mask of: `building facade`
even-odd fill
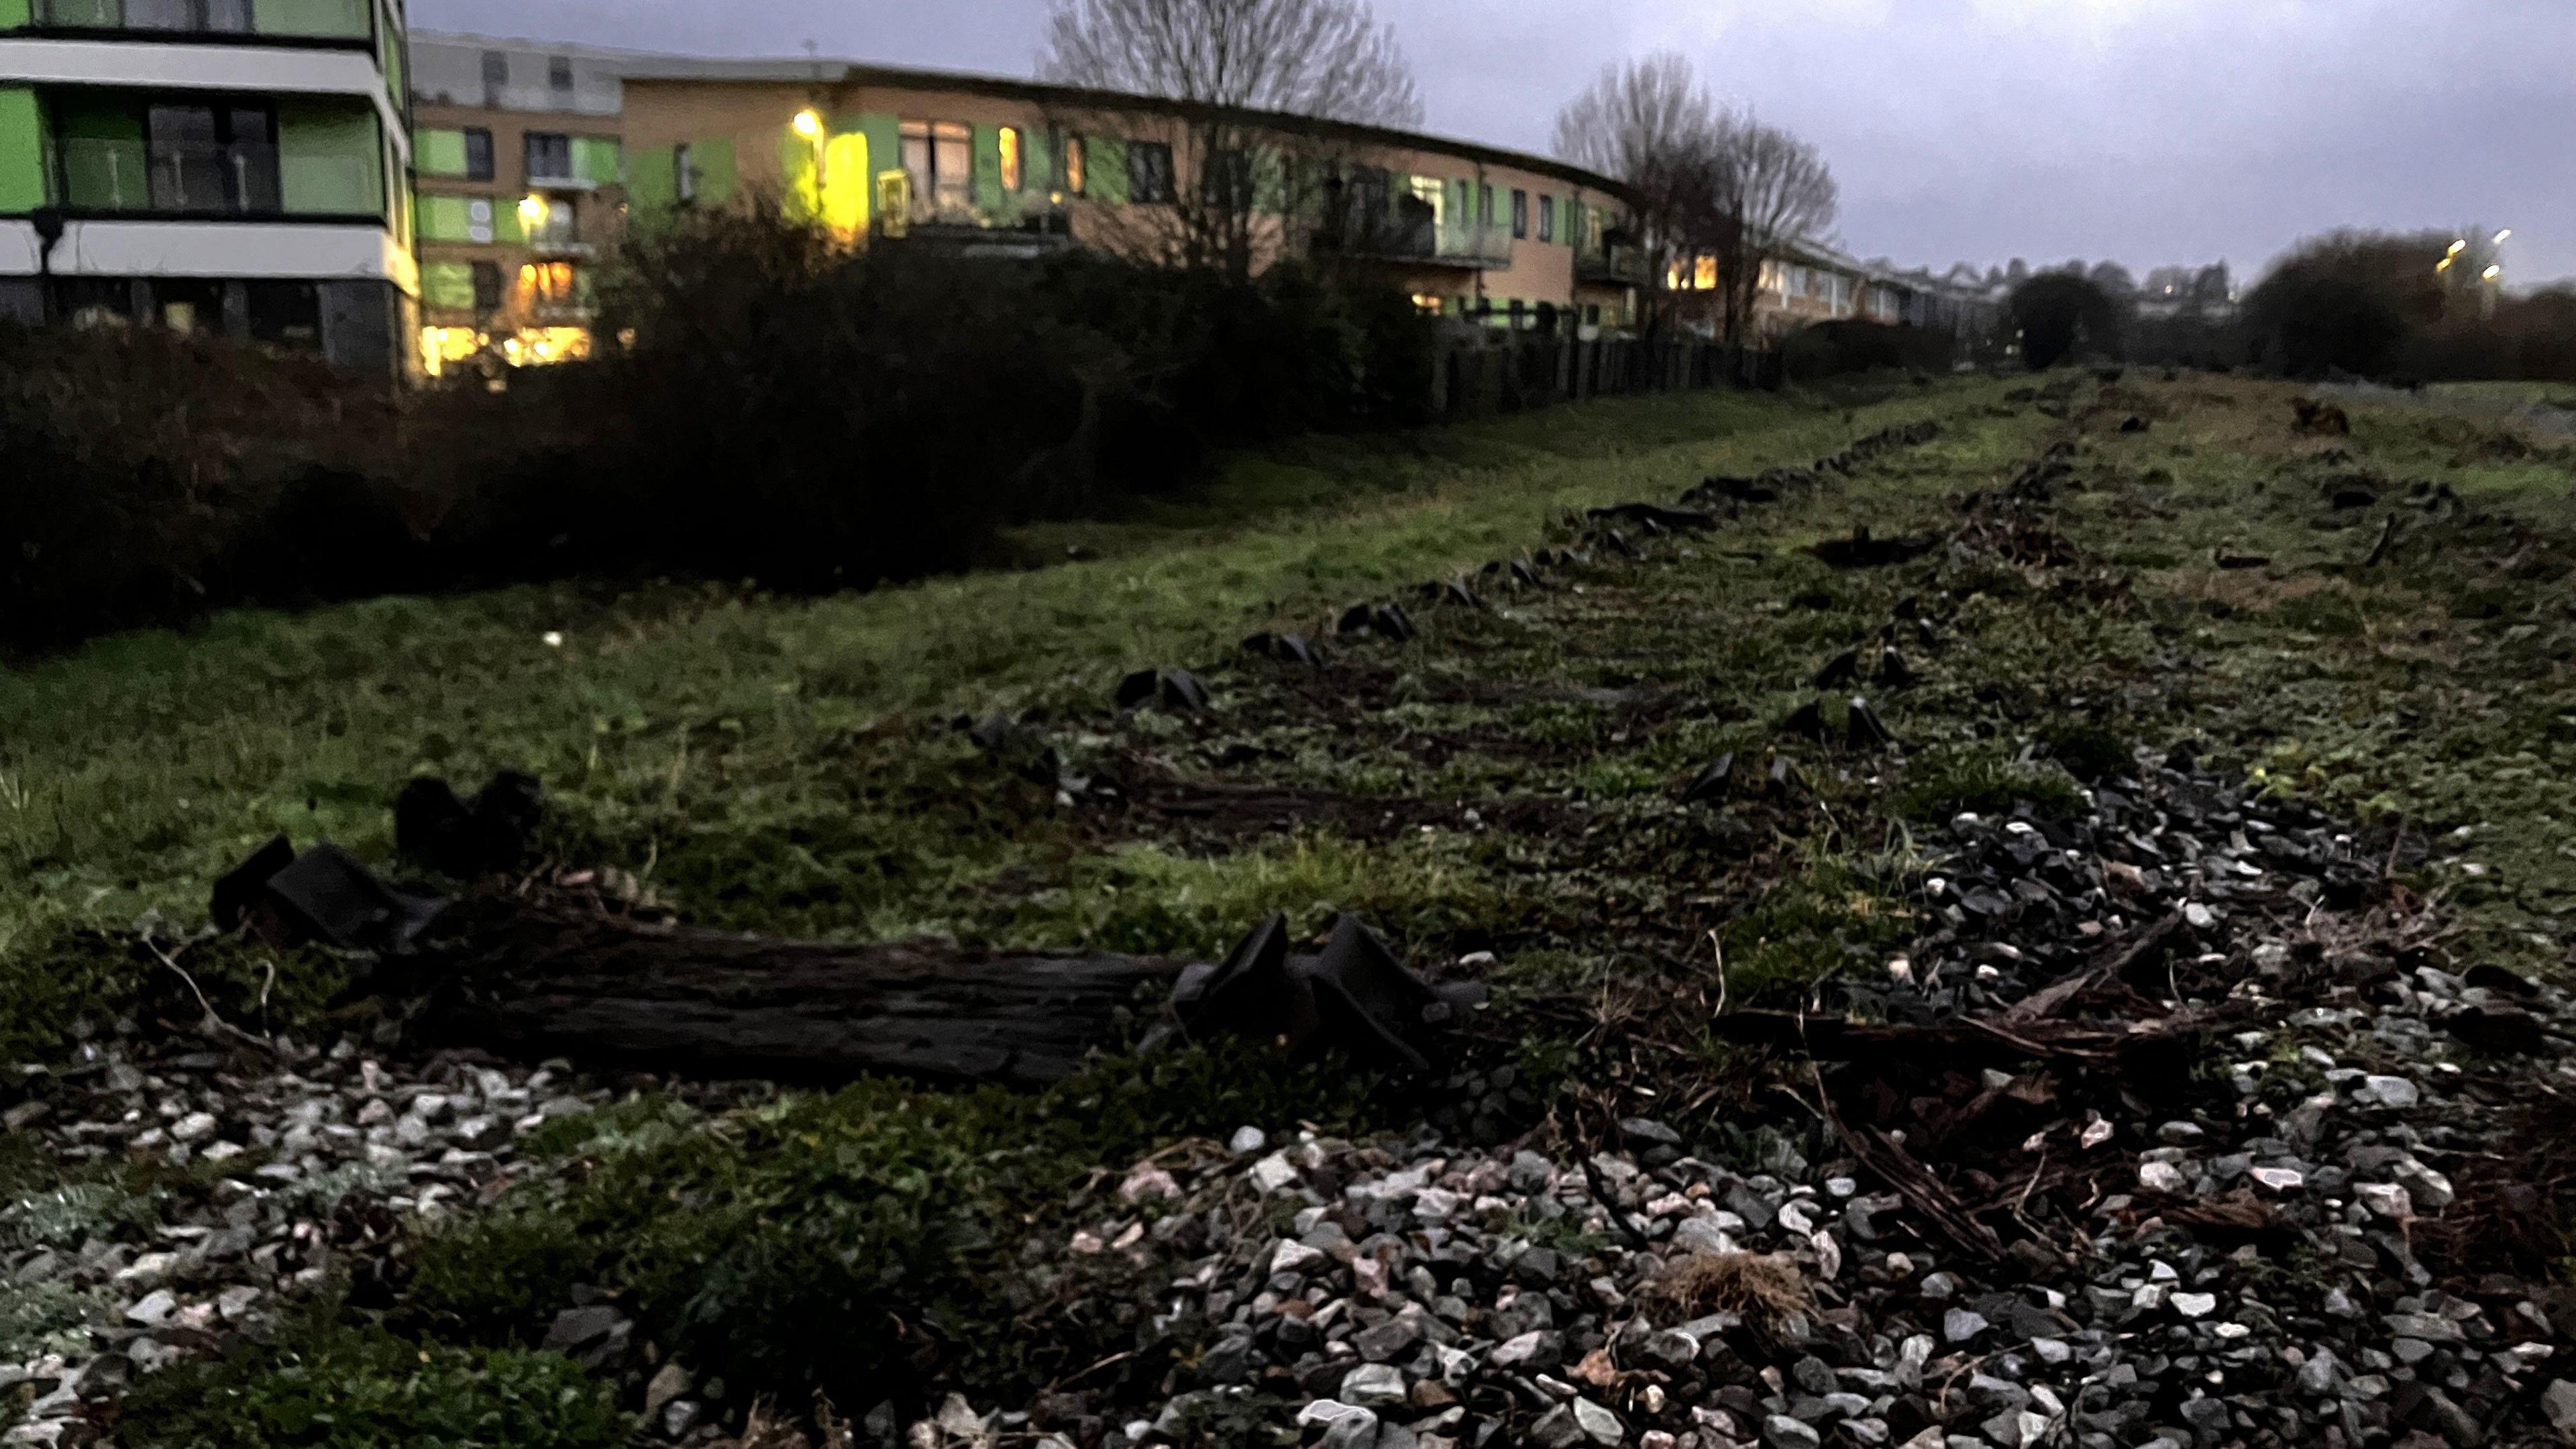
[[[576,46],[425,33],[413,41],[413,106],[425,368],[434,375],[479,358],[487,365],[523,365],[585,356],[590,349],[595,275],[623,233],[622,70],[643,57]]]
[[[0,0],[0,314],[26,320],[127,319],[316,351],[340,365],[406,375],[415,355],[419,281],[413,248],[403,0]]]
[[[1225,130],[1253,138],[1241,153],[1203,156],[1212,115],[1170,102],[1013,80],[832,63],[641,60],[624,71],[627,198],[636,225],[677,209],[722,207],[766,195],[823,220],[857,243],[939,244],[985,254],[1025,255],[1071,245],[1147,254],[1169,251],[1188,211],[1217,184],[1242,187],[1260,265],[1287,252],[1329,252],[1377,270],[1427,310],[1504,327],[1618,328],[1631,314],[1642,273],[1616,237],[1624,197],[1614,181],[1552,160],[1406,132],[1275,115],[1224,114]]]

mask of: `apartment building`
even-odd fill
[[[423,32],[412,39],[414,151],[417,174],[424,367],[434,375],[479,356],[499,365],[525,365],[585,356],[591,347],[595,273],[621,236],[624,201],[621,125],[624,68],[643,58],[615,50]]]
[[[401,374],[413,352],[418,283],[412,249],[402,0],[0,0],[0,315],[31,321],[126,319],[314,350],[340,364]]]
[[[945,245],[984,255],[1028,255],[1067,245],[1151,250],[1187,188],[1244,185],[1257,213],[1262,263],[1291,250],[1331,251],[1380,271],[1427,310],[1498,326],[1595,328],[1620,326],[1632,314],[1642,266],[1617,233],[1623,198],[1615,181],[1553,160],[1401,131],[1279,115],[1228,115],[1228,128],[1260,137],[1252,156],[1195,156],[1209,115],[1178,103],[1015,80],[842,63],[642,59],[623,70],[627,192],[635,225],[678,208],[726,206],[754,193],[779,197],[862,244]]]

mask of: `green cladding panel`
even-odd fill
[[[414,139],[414,164],[419,173],[430,176],[461,177],[466,175],[468,167],[465,135],[461,130],[415,130]]]
[[[977,124],[972,131],[973,202],[977,209],[989,218],[1001,210],[1004,202],[998,126]]]
[[[432,261],[423,264],[421,270],[423,300],[428,307],[453,311],[472,311],[476,303],[472,263],[456,261]]]
[[[878,174],[902,167],[899,117],[891,113],[871,112],[841,117],[835,123],[836,132],[857,132],[865,137],[870,170]],[[871,176],[870,199],[873,208],[874,189]]]
[[[385,215],[386,197],[378,118],[372,108],[326,103],[281,102],[278,109],[279,169],[283,209],[290,214]]]
[[[736,147],[733,140],[719,137],[692,145],[692,163],[697,176],[697,205],[709,208],[726,206],[734,199],[738,186],[738,169]]]
[[[574,177],[601,185],[614,185],[622,182],[624,168],[621,142],[617,138],[595,137],[576,137],[572,141]]]
[[[0,214],[34,211],[48,201],[46,147],[42,111],[34,91],[24,87],[0,88]]]
[[[110,210],[144,209],[150,205],[148,158],[142,112],[132,104],[114,100],[83,99],[73,94],[56,100],[55,117],[65,204],[74,208]]]
[[[302,38],[364,39],[372,35],[370,0],[253,0],[252,28],[255,34]]]
[[[1126,142],[1121,138],[1093,135],[1084,138],[1084,154],[1086,166],[1086,195],[1092,199],[1107,202],[1125,202],[1128,196],[1127,155]]]
[[[640,147],[627,157],[629,172],[625,185],[631,214],[640,217],[669,212],[677,206],[676,147]]]
[[[0,30],[24,28],[32,22],[32,10],[30,0],[0,0]]]

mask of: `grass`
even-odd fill
[[[78,930],[122,931],[150,911],[177,923],[201,920],[208,883],[270,834],[331,838],[377,860],[387,855],[391,794],[415,772],[474,779],[505,765],[534,769],[554,797],[562,852],[629,869],[699,919],[820,935],[878,935],[938,923],[945,903],[1051,845],[1022,838],[1023,817],[965,820],[963,838],[926,839],[905,827],[926,798],[951,799],[972,752],[941,723],[952,712],[1031,707],[1096,727],[1117,674],[1139,664],[1223,661],[1241,634],[1273,623],[1312,629],[1329,610],[1525,549],[1565,510],[1637,495],[1665,496],[1708,470],[1751,469],[1816,455],[1860,431],[1934,410],[1915,400],[1852,415],[1797,400],[1729,393],[1609,401],[1391,441],[1325,441],[1282,459],[1242,461],[1211,497],[1084,529],[1094,561],[805,601],[738,587],[673,587],[611,597],[574,586],[514,589],[447,599],[387,598],[297,615],[234,611],[189,631],[128,634],[0,676],[0,999],[12,997],[0,1053],[41,1051],[70,1014],[130,995],[132,967],[84,972],[70,993],[46,980]]]
[[[71,1014],[136,991],[143,968],[115,932],[145,911],[193,923],[208,876],[276,827],[384,852],[388,794],[411,770],[533,765],[558,797],[548,845],[564,859],[629,867],[696,920],[797,934],[1212,953],[1272,909],[1310,939],[1336,910],[1358,909],[1419,964],[1492,949],[1498,999],[1472,1049],[1542,1091],[1527,1122],[1572,1134],[1691,1099],[1695,1141],[1756,1120],[1750,1063],[1697,1041],[1722,946],[1730,1001],[1804,1002],[1921,929],[1902,885],[1956,812],[2063,814],[2145,748],[2187,741],[2283,790],[2427,841],[2479,948],[2545,970],[2576,922],[2576,824],[2554,784],[2576,770],[2576,522],[2563,455],[2494,421],[2363,404],[2348,441],[2291,434],[2284,387],[2192,376],[2129,386],[2161,419],[2143,435],[1991,408],[2009,384],[1960,386],[1853,410],[1797,398],[1675,398],[1571,408],[1389,444],[1328,441],[1243,463],[1217,492],[1024,539],[1030,552],[1090,561],[815,602],[679,587],[613,599],[558,589],[221,619],[190,635],[121,638],[0,680],[0,865],[0,991],[24,1006],[7,1047],[36,1052]],[[1192,1353],[1197,1324],[1151,1322],[1152,1286],[1059,1248],[1095,1177],[1171,1141],[1243,1125],[1403,1126],[1425,1106],[1321,1069],[1193,1051],[1108,1058],[1065,1087],[1019,1097],[870,1083],[704,1116],[649,1096],[542,1134],[565,1169],[429,1242],[392,1314],[328,1317],[306,1358],[269,1350],[187,1382],[239,1408],[208,1443],[300,1392],[302,1364],[336,1365],[354,1402],[382,1401],[381,1332],[451,1365],[488,1353],[494,1383],[556,1383],[529,1347],[578,1285],[615,1295],[654,1340],[748,1394],[826,1387],[846,1409],[951,1383],[1004,1403],[1083,1365],[1129,1353],[1084,1392],[1115,1408]],[[1231,658],[1235,638],[1560,540],[1565,511],[1808,458],[1914,416],[1941,416],[1943,437],[1628,566],[1560,570],[1560,588],[1423,613],[1418,646],[1350,645],[1311,687]],[[1334,794],[1368,806],[1239,838],[1145,810],[1072,809],[976,755],[946,717],[999,707],[1030,711],[1087,770],[1143,757],[1183,780]],[[1959,528],[1963,506],[2058,439],[2077,442],[2076,469],[2045,513],[2056,565],[1997,549],[1883,569],[1830,570],[1805,549],[1865,523],[1884,535]],[[1869,677],[1829,694],[1867,693],[1905,748],[1871,753],[1778,734],[1823,662],[1919,612],[1936,624],[1907,688]],[[2388,559],[2359,565],[2390,508],[2337,516],[2319,486],[2353,470],[2447,483],[2481,519],[2410,515]],[[1205,665],[1221,706],[1211,718],[1113,717],[1103,696],[1121,667]],[[294,962],[280,1018],[311,1021],[337,968]],[[1736,782],[1715,801],[1681,805],[1679,784],[1729,752]],[[2220,569],[2219,549],[2270,561]]]

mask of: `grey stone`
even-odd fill
[[[1821,1437],[1816,1429],[1786,1414],[1771,1414],[1763,1422],[1763,1440],[1772,1449],[1820,1449]]]
[[[1353,1369],[1342,1379],[1338,1393],[1339,1399],[1346,1403],[1369,1409],[1401,1407],[1409,1403],[1409,1390],[1403,1372],[1391,1364],[1369,1363]]]
[[[1611,1410],[1588,1399],[1579,1397],[1570,1404],[1574,1418],[1585,1436],[1595,1445],[1617,1446],[1625,1439],[1625,1429],[1621,1421]]]
[[[1944,1341],[1953,1344],[1967,1344],[1989,1330],[1990,1324],[1985,1317],[1969,1309],[1953,1308],[1945,1312],[1943,1322]]]
[[[541,1346],[544,1350],[569,1355],[606,1341],[618,1326],[619,1318],[614,1309],[605,1305],[592,1305],[566,1310],[558,1315],[545,1334]]]

